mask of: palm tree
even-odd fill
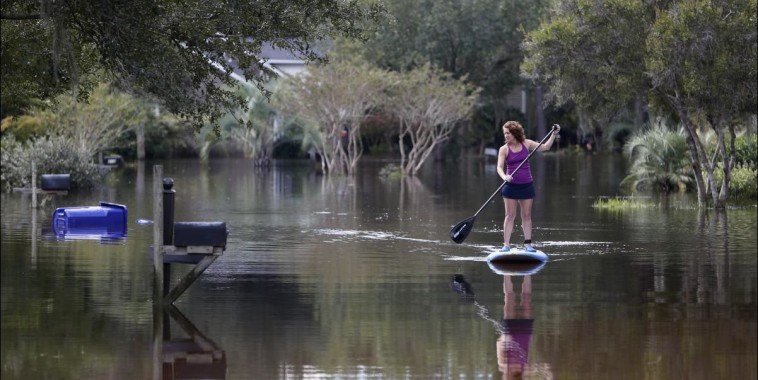
[[[664,123],[659,121],[649,129],[634,134],[624,147],[625,153],[631,161],[629,175],[620,183],[623,185],[628,184],[635,190],[641,190],[646,188],[657,189],[667,192],[676,191],[685,191],[688,185],[693,183],[692,167],[688,157],[689,153],[686,142],[686,137],[683,130],[674,131],[668,128]]]

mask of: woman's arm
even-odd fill
[[[508,150],[507,145],[503,145],[498,151],[497,170],[498,175],[505,181],[510,180],[509,176],[505,173],[505,166],[506,158],[508,154]]]
[[[539,147],[539,151],[546,151],[550,150],[554,141],[560,130],[560,126],[556,124],[553,127],[553,128],[549,138],[543,145]],[[529,139],[526,139],[525,143],[530,151],[534,150],[539,144],[539,143]]]

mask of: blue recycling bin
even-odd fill
[[[127,216],[127,210],[126,206],[118,204],[105,202],[101,202],[99,206],[75,207],[66,207],[56,209],[53,216],[53,227],[57,237],[86,238],[98,239],[105,238],[122,238],[126,236]]]

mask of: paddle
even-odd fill
[[[472,229],[477,216],[494,197],[500,192],[502,188],[508,181],[504,181],[498,188],[477,211],[474,215],[458,223],[450,230],[449,235],[450,237],[455,243],[460,244],[467,238]],[[514,175],[529,159],[550,136],[556,128],[555,124],[549,133],[541,140],[536,148],[531,151],[528,155],[515,169],[510,175]]]

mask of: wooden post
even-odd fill
[[[36,269],[37,259],[37,209],[32,210],[31,227],[32,231],[31,232],[31,259],[32,269]]]
[[[32,202],[31,207],[34,209],[38,208],[37,207],[37,200],[36,179],[36,168],[35,163],[36,162],[32,161],[31,166],[31,178],[32,198]]]
[[[162,192],[163,208],[163,244],[167,246],[173,246],[175,202],[175,191],[173,188],[174,183],[172,178],[163,178],[162,182],[163,188]],[[163,287],[163,295],[168,295],[170,288],[171,264],[164,261],[163,268],[164,272]]]
[[[153,375],[152,380],[163,380],[163,345],[165,329],[164,322],[166,322],[166,313],[163,307],[155,307],[154,303],[153,312],[153,344],[152,349]]]
[[[154,208],[153,217],[154,221],[153,226],[154,237],[153,248],[154,276],[153,297],[153,380],[161,380],[163,377],[163,333],[164,325],[163,290],[163,226],[162,165],[154,165],[153,170],[153,204]]]
[[[166,302],[171,305],[198,277],[220,256],[213,255],[209,255],[203,257],[190,272],[185,275],[166,297]]]
[[[154,307],[162,308],[161,306],[163,299],[163,255],[163,205],[162,182],[162,165],[153,165],[153,204],[154,208],[153,223],[154,240],[153,245],[154,279],[154,288],[153,297]]]

